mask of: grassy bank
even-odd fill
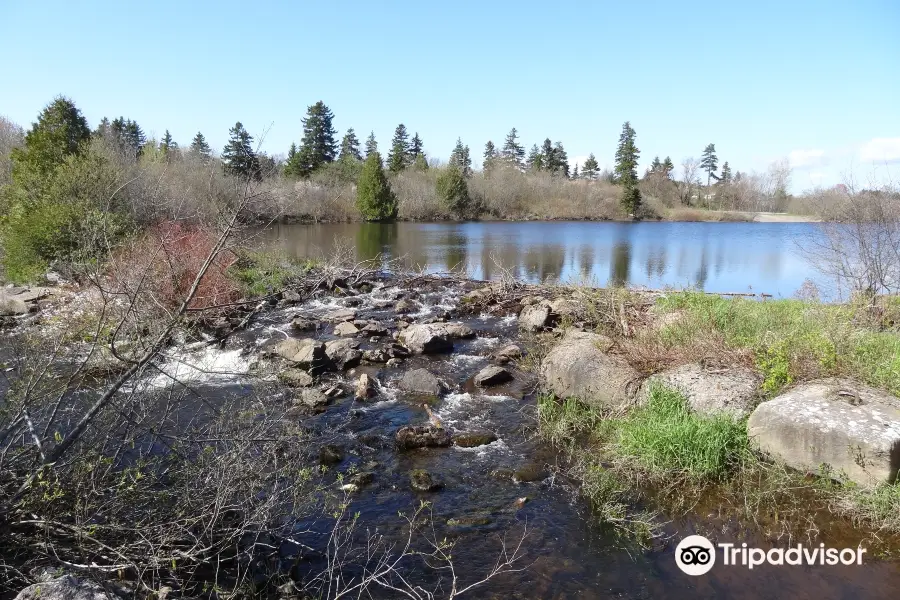
[[[865,533],[871,546],[882,553],[895,552],[900,538],[900,483],[869,489],[836,482],[827,471],[812,476],[792,470],[756,454],[748,437],[746,421],[692,413],[680,392],[654,386],[645,405],[624,416],[605,414],[573,398],[540,397],[538,404],[539,434],[564,452],[569,460],[569,472],[581,485],[582,493],[592,502],[600,521],[646,541],[663,523],[656,511],[671,519],[694,513],[729,527],[735,523],[765,537],[800,536],[848,539]],[[694,292],[670,293],[642,305],[639,295],[623,291],[580,290],[588,308],[588,320],[598,331],[614,338],[617,351],[646,375],[688,361],[716,365],[740,364],[754,368],[762,375],[759,393],[769,399],[792,384],[827,376],[849,377],[896,394],[900,393],[900,333],[895,325],[897,305],[893,300],[832,305],[809,300],[758,301],[726,298]]]

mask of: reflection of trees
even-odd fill
[[[565,264],[565,248],[561,245],[556,244],[552,245],[545,245],[529,248],[524,252],[523,260],[526,272],[530,278],[536,281],[542,281],[549,277],[554,278],[558,278],[562,272]]]
[[[696,276],[696,285],[698,289],[703,290],[705,287],[709,273],[708,255],[707,246],[704,244],[701,248],[700,264]]]
[[[468,240],[466,235],[459,228],[455,228],[446,230],[441,248],[444,252],[444,256],[442,261],[448,271],[455,268],[464,270],[467,268]]]
[[[359,228],[356,235],[357,254],[359,258],[365,260],[372,259],[384,252],[388,255],[394,255],[394,248],[397,238],[397,223],[365,223],[359,224]]]
[[[579,247],[577,252],[578,268],[583,278],[588,279],[592,273],[595,257],[595,250],[592,245],[584,244]]]
[[[629,280],[629,268],[631,256],[631,246],[629,241],[623,240],[615,244],[612,251],[612,259],[610,265],[610,283],[614,286],[623,286],[627,284]]]

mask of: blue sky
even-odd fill
[[[131,117],[156,136],[168,128],[183,145],[200,129],[215,149],[223,146],[229,128],[239,119],[256,137],[265,133],[262,149],[283,155],[292,141],[299,141],[305,107],[321,99],[332,108],[340,135],[352,125],[362,140],[372,129],[384,151],[398,122],[422,135],[428,155],[446,159],[459,135],[479,158],[488,138],[499,146],[510,127],[517,126],[526,149],[546,137],[563,142],[571,159],[594,152],[603,166],[611,164],[622,122],[631,120],[645,166],[656,155],[670,155],[676,164],[714,142],[721,161],[728,160],[734,170],[763,170],[772,159],[791,157],[794,190],[837,183],[851,170],[858,178],[900,176],[900,4],[897,0],[706,2],[514,2],[458,0],[452,3],[343,1],[298,2],[164,1],[138,3],[0,0],[0,32],[5,46],[4,83],[0,91],[0,113],[27,127],[42,107],[58,93],[72,97],[93,126],[105,115]]]

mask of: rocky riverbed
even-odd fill
[[[202,332],[169,347],[158,362],[165,374],[144,379],[145,385],[188,386],[209,400],[254,388],[267,390],[268,400],[289,406],[286,416],[307,434],[315,464],[323,466],[365,522],[392,536],[401,534],[397,514],[429,500],[440,531],[459,539],[458,569],[480,574],[498,553],[498,535],[527,530],[528,569],[492,582],[483,590],[504,598],[699,597],[695,582],[681,575],[672,560],[673,542],[664,536],[644,550],[596,525],[574,486],[559,469],[566,461],[535,435],[534,404],[541,388],[562,396],[576,396],[605,410],[622,412],[642,403],[648,383],[646,376],[619,354],[615,340],[592,332],[590,320],[577,298],[560,290],[533,288],[512,294],[499,285],[433,277],[397,279],[381,275],[353,283],[339,282],[308,293],[285,291],[251,316],[247,310],[205,325]],[[900,439],[900,418],[888,396],[849,382],[818,382],[760,405],[758,374],[747,368],[686,364],[662,371],[653,377],[685,391],[693,410],[747,417],[763,449],[801,469],[829,459],[857,480],[886,479],[897,473],[891,447]],[[741,571],[712,574],[703,597],[725,589],[730,597],[758,597],[759,585],[775,594],[789,585],[796,597],[833,597],[824,590],[886,590],[900,579],[897,563],[882,562],[857,571],[773,572],[765,581]],[[868,443],[877,468],[856,470],[843,458],[841,442]],[[695,515],[664,527],[675,543],[708,517]],[[17,314],[7,324],[24,328],[34,309],[15,304]],[[801,442],[822,439],[806,456],[796,451]],[[835,416],[824,431],[814,414]],[[795,403],[812,401],[816,411],[798,411]],[[864,435],[863,428],[879,426],[877,440]],[[54,293],[43,289],[30,302]],[[848,417],[864,412],[865,422]]]

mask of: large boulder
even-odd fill
[[[287,338],[277,343],[274,348],[274,352],[286,359],[297,364],[303,368],[313,370],[321,370],[325,367],[327,359],[325,344],[311,339],[305,339]]]
[[[640,401],[646,400],[652,385],[659,384],[680,391],[686,398],[693,411],[702,414],[726,414],[738,419],[747,417],[758,398],[758,390],[761,378],[753,370],[743,367],[732,367],[725,369],[708,369],[698,363],[693,363],[673,368],[654,375],[645,381],[639,392],[638,397]]]
[[[513,380],[513,375],[509,371],[501,367],[491,365],[483,368],[474,376],[474,383],[479,386],[484,387],[489,387],[498,385]]]
[[[552,324],[550,303],[543,301],[539,303],[525,306],[519,314],[518,325],[521,330],[529,332],[537,332],[542,330]]]
[[[560,398],[574,397],[588,404],[604,410],[621,411],[633,406],[641,377],[623,358],[605,353],[611,345],[610,339],[601,335],[570,330],[555,347],[551,349],[542,361],[541,374],[546,389]]]
[[[27,314],[30,310],[29,305],[19,298],[3,293],[5,292],[0,291],[0,317],[5,316],[14,316]]]
[[[421,368],[408,371],[399,381],[398,386],[401,390],[409,392],[438,396],[446,390],[446,387],[436,376],[426,369]]]
[[[357,366],[361,361],[363,353],[358,349],[359,343],[353,340],[347,339],[339,339],[330,341],[325,344],[325,353],[327,357],[338,370],[343,370]]]
[[[414,354],[431,354],[453,351],[453,339],[463,339],[475,337],[475,333],[472,329],[462,323],[431,323],[429,324],[417,324],[411,325],[400,333],[398,337],[399,341]]]
[[[71,575],[64,575],[58,578],[34,584],[20,591],[14,600],[115,600],[121,598],[121,596],[105,589],[95,582],[84,579],[80,580]]]
[[[790,466],[799,469],[817,470],[823,464],[828,465],[835,475],[843,475],[862,486],[895,480],[900,469],[900,400],[889,394],[849,380],[825,379],[800,385],[757,407],[748,420],[748,432],[755,445],[764,452],[781,459]]]

